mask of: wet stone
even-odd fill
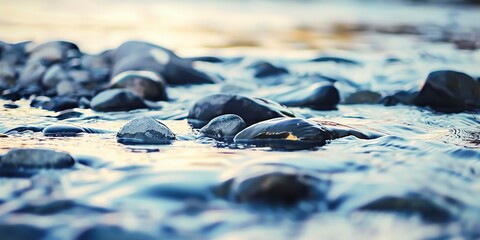
[[[167,101],[168,99],[166,88],[166,84],[162,77],[154,72],[144,71],[127,71],[119,74],[115,76],[112,80],[111,84],[111,88],[124,88],[130,90],[134,92],[145,99],[155,101]]]
[[[176,138],[175,134],[166,126],[162,123],[150,117],[138,117],[133,119],[123,126],[119,131],[116,136],[118,142],[124,144],[168,144],[177,139]]]
[[[459,112],[477,109],[480,109],[480,83],[465,73],[448,70],[441,71],[436,71],[429,74],[423,87],[414,101],[417,106],[427,106],[432,108],[433,110],[443,112]]]
[[[210,121],[207,125],[200,129],[200,132],[204,135],[216,139],[232,139],[235,135],[246,127],[246,124],[242,118],[237,115],[233,114],[227,114],[215,118]]]
[[[53,125],[48,126],[42,130],[42,132],[44,136],[55,137],[66,137],[77,136],[80,134],[85,133],[89,133],[98,134],[104,133],[108,132],[100,129],[90,128],[86,128],[73,125],[61,124],[55,124]]]
[[[145,103],[141,97],[132,92],[128,90],[118,89],[107,90],[102,92],[98,94],[92,99],[90,104],[92,109],[96,111],[106,112],[117,111],[128,111],[137,109],[148,108],[148,107]]]
[[[59,120],[63,120],[73,118],[77,118],[82,116],[84,114],[80,112],[79,112],[69,109],[70,110],[66,110],[59,112],[59,114],[55,116],[53,116]]]
[[[118,226],[106,225],[101,225],[97,226],[94,226],[86,230],[79,235],[76,239],[79,240],[102,240],[106,239],[127,240],[152,240],[157,239],[152,236],[142,232],[134,231],[129,231],[125,230]]]
[[[380,100],[380,103],[384,104],[384,106],[394,106],[399,104],[408,105],[414,105],[414,102],[419,92],[417,91],[400,91],[393,94],[394,95],[387,96]]]
[[[373,91],[365,90],[361,90],[363,91],[358,91],[347,96],[344,101],[344,104],[374,104],[378,103],[381,99],[382,95],[378,93]]]
[[[253,69],[254,73],[253,72],[254,77],[258,78],[262,78],[276,76],[287,74],[290,72],[287,69],[270,64],[272,63],[261,61],[263,62],[258,62],[253,64],[248,68]]]
[[[68,153],[47,149],[35,149],[12,149],[0,158],[0,176],[29,176],[35,174],[35,171],[41,169],[63,169],[71,167],[75,164],[75,160]]]
[[[36,132],[40,132],[45,128],[41,126],[19,126],[21,127],[16,127],[8,130],[4,133],[6,134],[19,133],[28,132],[26,131]]]
[[[296,115],[289,109],[284,106],[270,100],[258,98],[251,98],[239,95],[219,94],[215,94],[206,97],[198,101],[190,108],[188,116],[189,122],[195,126],[204,125],[216,117],[227,114],[234,114],[239,116],[246,122],[247,126],[259,122],[269,119],[280,117],[292,117]]]
[[[169,50],[149,43],[137,41],[127,41],[115,50],[112,76],[115,76],[123,72],[132,70],[141,71],[149,71],[158,73],[170,84],[192,84],[215,83],[217,80],[193,68],[191,61],[186,60],[179,57]]]
[[[340,100],[340,96],[338,91],[332,84],[326,84],[319,83],[313,84],[307,88],[300,88],[293,90],[274,98],[278,102],[286,106],[293,107],[303,107],[310,108],[316,110],[335,110],[337,105]]]
[[[422,197],[414,195],[399,197],[395,196],[388,196],[377,199],[359,208],[359,210],[365,211],[388,212],[392,212],[397,213],[408,216],[417,215],[423,220],[429,222],[446,222],[452,219],[451,214],[448,209],[441,206],[437,204],[432,201]]]
[[[56,112],[74,108],[78,107],[78,101],[74,97],[66,96],[57,96],[46,102],[41,105],[41,108],[50,111],[54,111]]]
[[[281,118],[277,118],[257,123],[246,128],[237,134],[234,139],[235,143],[242,144],[271,147],[271,148],[281,150],[293,150],[310,149],[316,147],[325,145],[330,140],[334,139],[336,135],[333,131],[319,123],[299,118],[290,118],[285,117]]]
[[[235,176],[230,182],[231,185],[228,198],[233,201],[246,204],[270,207],[296,207],[302,203],[309,202],[315,205],[324,205],[325,196],[329,183],[292,166],[277,164],[271,165],[253,165],[239,171],[239,174]]]

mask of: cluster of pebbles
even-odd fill
[[[162,109],[161,101],[169,101],[169,87],[179,85],[218,84],[223,77],[205,73],[193,67],[195,62],[208,62],[212,64],[222,64],[237,60],[214,57],[182,58],[170,50],[145,42],[129,41],[114,49],[95,55],[82,53],[74,43],[58,41],[36,45],[28,42],[14,44],[0,43],[0,82],[1,98],[11,101],[4,108],[16,108],[15,100],[29,99],[32,107],[59,112],[58,119],[74,117],[82,113],[71,110],[77,108],[89,108],[98,112],[128,111],[138,109]],[[224,93],[208,95],[194,103],[189,109],[187,118],[194,131],[196,139],[208,138],[231,147],[268,147],[274,150],[290,151],[315,149],[343,137],[354,137],[360,139],[375,139],[382,133],[360,130],[353,127],[332,122],[310,119],[288,107],[310,108],[316,110],[335,110],[338,104],[367,103],[389,105],[402,104],[423,107],[435,111],[449,113],[480,111],[480,81],[464,73],[450,70],[440,70],[429,74],[422,88],[417,91],[401,92],[388,96],[369,91],[357,91],[343,100],[333,83],[314,84],[308,88],[296,90],[271,99]],[[247,167],[210,192],[217,198],[253,206],[266,206],[297,207],[306,203],[323,203],[329,186],[328,181],[290,166],[277,167],[252,165]],[[49,149],[22,148],[10,150],[0,157],[0,177],[32,177],[45,170],[58,171],[77,168],[82,164],[68,153]],[[116,134],[116,142],[127,145],[163,145],[182,140],[162,122],[152,117],[140,116],[129,121]],[[452,213],[425,198],[417,196],[389,198],[381,198],[359,208],[363,210],[400,211],[419,216],[426,221],[451,221]],[[20,126],[7,131],[1,136],[9,138],[11,133],[21,133],[26,131],[41,132],[46,136],[67,137],[82,134],[108,134],[112,131],[62,124],[54,124],[46,127],[30,126]],[[79,235],[77,239],[97,239],[108,235],[111,240],[121,235],[125,239],[154,239],[141,233],[127,233],[122,229],[108,226],[93,228]],[[289,74],[289,69],[263,61],[248,66],[255,78],[268,78]],[[12,239],[20,239],[35,231],[23,225],[0,226],[0,236],[5,232],[13,232]],[[359,64],[352,60],[333,57],[321,57],[310,61],[315,62],[341,62],[345,64]],[[335,203],[325,204],[317,205],[312,211],[335,208]]]

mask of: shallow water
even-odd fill
[[[342,98],[358,90],[374,90],[385,96],[400,90],[420,89],[428,72],[440,69],[458,70],[476,77],[480,77],[480,51],[462,51],[449,44],[428,42],[411,36],[383,35],[363,33],[353,40],[349,49],[326,49],[322,53],[358,61],[359,65],[306,62],[317,53],[311,49],[306,53],[286,47],[287,55],[271,54],[260,47],[251,51],[237,49],[213,50],[199,45],[183,51],[183,56],[196,52],[214,52],[221,56],[236,56],[244,58],[218,64],[197,63],[195,68],[222,76],[226,81],[213,85],[168,87],[171,102],[161,102],[162,110],[140,110],[116,113],[101,113],[77,108],[84,116],[65,120],[56,120],[54,112],[30,108],[28,100],[17,101],[18,109],[0,108],[0,133],[19,126],[44,126],[58,122],[113,131],[106,134],[86,134],[75,137],[46,137],[39,133],[30,132],[13,134],[0,139],[0,155],[13,148],[38,147],[68,151],[78,162],[73,170],[45,171],[28,179],[0,178],[0,223],[5,224],[27,224],[45,231],[46,239],[74,239],[87,228],[101,224],[120,226],[127,230],[143,232],[159,238],[170,239],[419,239],[480,239],[480,117],[478,113],[443,114],[424,108],[400,105],[388,107],[379,104],[339,105],[338,110],[326,111],[291,108],[307,118],[330,121],[377,133],[382,137],[366,140],[349,137],[334,140],[326,145],[312,150],[292,151],[277,151],[267,148],[217,144],[213,139],[198,139],[186,119],[189,108],[207,93],[237,93],[249,96],[274,98],[299,88],[305,88],[315,83],[334,80]],[[250,168],[268,172],[272,166],[292,168],[319,178],[326,184],[324,200],[291,208],[256,208],[217,197],[213,191],[233,176],[255,174]],[[180,139],[169,145],[126,146],[116,142],[115,134],[128,120],[141,115],[152,116],[166,124]],[[287,68],[291,74],[272,78],[254,79],[248,66],[260,58]],[[391,209],[379,210],[367,205],[384,197],[408,199]],[[435,6],[432,11],[437,21],[447,11]],[[474,14],[466,11],[466,15],[474,18]],[[92,45],[91,49],[98,50],[99,45]],[[0,100],[2,106],[8,101]],[[91,43],[86,39],[83,45]]]

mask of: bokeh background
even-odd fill
[[[451,42],[460,48],[474,49],[479,47],[480,17],[480,7],[474,1],[446,0],[441,1],[361,0],[282,0],[278,1],[204,0],[141,0],[137,1],[115,0],[92,0],[88,1],[66,0],[0,0],[0,41],[13,42],[30,40],[38,42],[61,39],[76,42],[82,50],[93,53],[116,47],[126,40],[135,39],[149,41],[172,49],[182,54],[195,54],[200,53],[219,54],[239,53],[293,55],[307,53],[324,49],[355,49],[380,47],[386,44],[400,48],[405,47],[405,39],[399,39],[398,36],[404,36],[410,41],[426,40],[432,42]]]

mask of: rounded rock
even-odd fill
[[[16,169],[20,168],[29,169],[38,169],[42,168],[51,169],[61,169],[68,168],[74,165],[75,161],[69,153],[47,149],[31,149],[15,149],[11,150],[4,155],[1,159],[0,164],[0,169]]]
[[[284,106],[270,100],[259,98],[251,98],[239,95],[219,94],[215,94],[206,97],[196,102],[193,107],[189,111],[188,117],[191,124],[196,125],[204,125],[216,117],[227,114],[235,114],[241,117],[247,125],[249,125],[269,119],[280,117],[292,117],[296,115],[291,110]]]
[[[200,131],[203,135],[216,139],[233,138],[235,135],[246,127],[246,123],[244,121],[240,116],[233,114],[225,114],[227,115],[222,115],[211,120],[207,125],[203,127]]]
[[[464,73],[450,70],[445,70],[441,71],[436,71],[429,74],[424,85],[416,98],[415,98],[414,103],[419,106],[427,106],[437,111],[444,112],[459,112],[477,109],[480,109],[480,83],[470,76]]]
[[[264,121],[246,128],[237,134],[234,139],[235,143],[245,144],[249,144],[257,146],[264,146],[271,147],[275,149],[293,150],[308,149],[325,145],[330,140],[335,139],[335,133],[319,123],[309,121],[305,119],[284,117]]]
[[[166,88],[166,84],[162,77],[154,72],[146,71],[126,71],[117,75],[112,79],[111,88],[124,88],[130,90],[134,92],[138,95],[148,100],[157,101],[167,101],[168,99]]]
[[[98,94],[92,99],[90,104],[92,109],[96,111],[108,112],[111,111],[127,111],[144,108],[148,108],[141,97],[128,90],[118,89],[107,90],[102,92]]]
[[[130,121],[122,127],[116,136],[118,142],[124,144],[168,144],[177,139],[176,138],[175,134],[166,126],[162,123],[150,117],[142,116],[144,117],[138,117]]]

